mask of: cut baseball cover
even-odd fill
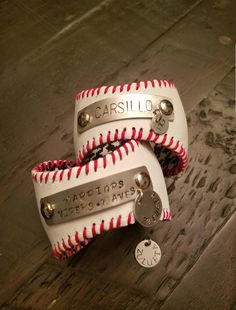
[[[133,140],[129,140],[108,154],[88,162],[83,166],[67,160],[56,160],[44,162],[34,167],[32,174],[40,219],[51,243],[54,256],[60,259],[72,256],[88,243],[95,235],[117,228],[131,224],[135,222],[134,211],[135,206],[138,206],[137,213],[140,222],[147,226],[151,224],[153,220],[163,221],[171,218],[166,187],[162,170],[150,146]],[[146,206],[145,201],[153,201],[154,215],[151,219],[148,215],[143,216],[142,212]]]
[[[107,154],[110,150],[110,142],[121,141],[125,141],[132,139],[139,141],[146,141],[151,145],[156,156],[161,165],[164,175],[169,176],[175,175],[184,170],[188,162],[187,147],[188,149],[188,135],[186,118],[182,103],[174,83],[164,80],[153,80],[132,83],[114,86],[104,86],[82,91],[76,96],[75,105],[74,130],[74,141],[76,157],[79,164],[84,164],[90,160],[97,157],[98,153]]]

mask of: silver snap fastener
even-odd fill
[[[150,183],[150,178],[148,174],[144,172],[140,172],[142,173],[138,173],[135,177],[135,182],[138,187],[143,190],[147,189],[149,187]]]
[[[161,111],[164,115],[169,116],[172,114],[174,109],[172,103],[168,100],[164,99],[166,100],[162,100],[159,104],[159,107]]]
[[[85,112],[81,112],[78,117],[78,124],[80,127],[84,127],[87,126],[90,121],[90,116],[89,114]]]
[[[42,216],[46,219],[50,219],[53,216],[54,212],[54,205],[49,202],[42,202],[41,205],[41,212]]]

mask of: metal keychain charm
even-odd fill
[[[161,110],[157,110],[153,111],[154,115],[152,119],[151,126],[151,127],[156,133],[160,134],[164,134],[168,130],[169,124],[168,118],[159,111]]]
[[[161,200],[159,196],[155,191],[149,191],[151,190],[147,191],[139,191],[139,195],[136,197],[134,210],[134,214],[135,218],[142,226],[147,227],[152,227],[157,224],[157,223],[160,219],[162,212],[162,204]]]
[[[139,243],[138,244],[135,249],[135,256],[136,260],[142,267],[149,268],[155,267],[159,262],[161,258],[161,250],[157,243],[150,239],[151,238],[146,238],[146,239],[142,241]]]
[[[135,200],[134,214],[135,218],[142,226],[147,227],[152,227],[157,224],[160,219],[162,212],[162,203],[160,198],[158,194],[154,191],[149,189],[150,177],[144,173],[140,173],[135,176],[135,182],[139,189],[138,194]],[[137,262],[142,266],[146,268],[150,268],[156,266],[160,260],[161,256],[161,252],[160,248],[157,243],[149,238],[146,239],[138,243],[135,249],[135,257]]]
[[[151,124],[151,128],[157,133],[159,134],[163,134],[168,131],[169,125],[169,121],[173,121],[174,119],[174,109],[172,104],[170,100],[164,99],[159,102],[159,104],[153,112],[154,116],[153,116]]]

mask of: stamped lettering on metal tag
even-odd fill
[[[135,256],[136,260],[142,267],[149,268],[155,267],[159,262],[161,258],[161,250],[157,243],[154,241],[150,239],[146,239],[138,243],[138,244],[135,249]]]
[[[167,117],[164,115],[158,110],[156,111],[154,111],[154,115],[152,119],[151,127],[155,132],[159,134],[163,134],[163,133],[167,132],[169,126],[169,122]]]
[[[137,196],[139,188],[142,186],[151,191],[153,188],[151,180],[147,169],[144,165],[137,168],[113,175],[75,187],[69,189],[43,198],[40,201],[41,209],[41,213],[48,225],[58,224],[64,222],[105,210],[109,208],[114,207],[129,201],[134,200]]]
[[[156,95],[138,94],[132,94],[122,95],[105,99],[95,102],[92,104],[79,111],[77,116],[78,122],[78,133],[81,133],[85,131],[98,125],[118,120],[125,119],[139,118],[141,119],[146,118],[151,120],[153,118],[155,109],[158,109],[167,122],[173,120],[173,106],[169,98]],[[164,128],[169,129],[162,126],[162,132]]]
[[[135,218],[142,226],[147,227],[152,227],[156,225],[160,219],[162,212],[162,203],[160,198],[158,194],[154,191],[146,190],[148,191],[140,192],[135,201],[134,213],[135,217]]]

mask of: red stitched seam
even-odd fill
[[[168,142],[168,138],[167,134],[164,134],[162,139],[163,140],[159,142],[159,144],[164,146],[167,148],[172,152],[176,154],[179,159],[179,162],[177,166],[166,172],[165,176],[170,176],[178,174],[180,172],[187,166],[188,162],[188,156],[185,149],[184,148],[182,144],[181,147],[179,151],[175,151],[180,147],[180,143],[179,141],[175,142],[173,137],[172,136]],[[143,137],[143,129],[141,128],[139,129],[137,137],[136,136],[137,130],[134,126],[132,129],[132,134],[130,139],[135,141],[140,140],[145,140],[150,141],[155,143],[161,135],[155,133],[151,128],[147,137]],[[114,133],[114,137],[113,141],[115,141],[119,140],[120,133],[118,129],[115,129]],[[127,128],[123,128],[121,131],[121,138],[122,140],[122,135],[127,134]],[[111,142],[110,135],[111,137],[111,133],[109,130],[109,141],[107,138],[107,141],[101,141],[104,143],[109,143]],[[122,155],[120,149],[117,150],[120,159],[122,159]],[[133,151],[133,144],[130,140],[126,141],[131,145]],[[80,157],[82,163],[87,153],[85,153],[83,158]],[[114,160],[114,153],[112,156],[113,162]],[[172,149],[173,143],[175,143],[175,145]],[[95,140],[95,138],[92,139]]]
[[[89,141],[87,141],[86,147],[86,151],[89,152],[90,152],[90,150]]]
[[[107,139],[108,144],[110,141],[110,136],[111,132],[109,131],[108,130]]]
[[[130,151],[134,152],[134,145],[132,141],[128,140],[125,144],[117,148],[114,152],[106,154],[101,158],[93,160],[89,162],[84,165],[75,166],[67,168],[61,170],[49,171],[42,171],[44,164],[41,163],[34,167],[32,171],[32,177],[35,182],[43,183],[43,182],[47,183],[51,174],[51,178],[52,182],[66,180],[70,180],[73,174],[77,178],[79,177],[83,168],[86,175],[89,174],[90,170],[96,172],[98,168],[98,162],[101,161],[103,168],[106,168],[108,164],[108,156],[112,158],[112,162],[114,165],[118,157],[121,161],[124,155],[128,155]],[[54,168],[61,167],[69,161],[63,160],[57,160]],[[50,165],[47,161],[45,165]],[[85,150],[84,155],[87,154]],[[136,141],[136,142],[138,146],[138,142]],[[75,173],[72,172],[75,171]]]
[[[125,127],[122,131],[121,135],[121,139],[124,140],[125,140],[126,129]]]
[[[97,233],[96,232],[96,226],[95,222],[92,226],[92,233],[93,237],[95,237]]]
[[[110,89],[112,89],[112,93],[113,95],[116,91],[117,92],[121,93],[124,89],[125,86],[127,86],[127,91],[131,91],[130,90],[133,84],[134,85],[134,89],[137,90],[139,89],[142,83],[143,83],[145,88],[149,87],[148,86],[149,82],[153,88],[158,87],[162,87],[162,86],[171,88],[175,88],[176,87],[174,82],[165,80],[162,80],[158,79],[160,80],[155,80],[139,81],[131,83],[125,84],[106,86],[102,86],[85,90],[80,91],[76,96],[76,100],[80,100],[84,98],[86,93],[86,97],[91,97],[95,95],[95,93],[100,94],[102,88],[103,89],[104,88],[103,94],[107,94]]]
[[[163,221],[167,221],[171,220],[171,212],[170,211],[166,209],[167,210],[163,210]]]
[[[111,218],[109,224],[109,230],[111,230],[115,227],[114,226],[113,220],[115,219]]]
[[[63,237],[59,243],[59,241],[55,244],[54,244],[52,248],[54,256],[60,259],[64,259],[69,257],[71,256],[80,250],[85,245],[91,240],[87,236],[87,227],[84,227],[83,231],[83,235],[82,239],[80,239],[78,231],[75,231],[74,235],[74,239],[72,235],[68,235],[67,241],[66,243]],[[97,236],[95,235],[101,234],[105,232],[105,221],[101,219],[101,222],[97,224],[95,223],[92,224],[91,229],[92,236],[91,238]],[[106,230],[112,230],[116,228],[119,228],[122,224],[122,215],[119,215],[116,219],[112,218],[108,221],[109,225]],[[133,214],[131,211],[128,215],[127,220],[125,224],[125,226],[130,224],[134,222],[133,219]]]

